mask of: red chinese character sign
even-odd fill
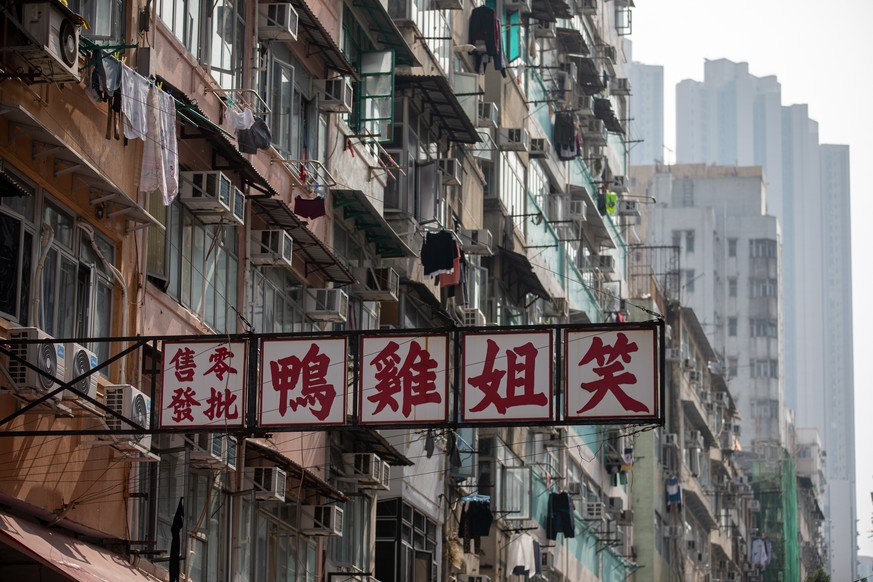
[[[260,426],[301,425],[336,425],[345,423],[346,408],[347,360],[348,356],[347,339],[343,338],[324,338],[264,340],[262,346],[260,400]]]
[[[526,332],[501,332],[463,335],[463,351],[462,420],[466,422],[491,422],[549,420],[553,419],[552,382],[553,356],[552,351],[552,333],[548,331],[530,331]]]
[[[621,421],[659,418],[656,329],[609,329],[566,331],[564,345],[566,404],[565,416],[567,420],[606,419],[614,418]]]
[[[164,342],[160,424],[161,428],[200,427],[240,427],[244,424],[246,363],[247,346],[245,342],[222,343],[216,342]]]
[[[448,415],[448,337],[444,335],[412,336],[393,335],[363,337],[360,364],[360,380],[359,407],[361,423],[427,423],[446,422]]]

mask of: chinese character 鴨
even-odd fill
[[[332,404],[336,396],[334,385],[327,383],[326,377],[330,360],[328,356],[319,352],[319,347],[313,343],[303,359],[293,355],[270,362],[270,367],[273,389],[279,393],[279,414],[285,416],[289,405],[294,412],[301,406],[309,406],[313,415],[319,420],[325,420],[329,415]],[[289,393],[297,389],[299,381],[302,385],[300,396],[295,397]],[[316,403],[321,406],[315,408]]]

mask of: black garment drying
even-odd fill
[[[575,518],[574,514],[575,508],[572,500],[567,492],[551,493],[548,500],[548,510],[546,528],[547,539],[556,541],[558,533],[562,533],[566,539],[575,537]]]

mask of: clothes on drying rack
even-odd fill
[[[326,214],[325,199],[321,197],[307,198],[297,195],[295,198],[294,209],[294,213],[304,218],[313,219],[321,217]]]
[[[494,10],[488,6],[482,5],[473,9],[470,18],[468,33],[468,42],[476,47],[475,56],[475,68],[477,73],[482,74],[486,71],[487,63],[492,61],[495,69],[500,71],[503,77],[507,76],[503,62],[501,32],[501,24]]]
[[[237,133],[239,150],[243,153],[250,154],[256,154],[258,149],[265,149],[270,147],[271,143],[271,132],[265,120],[259,117],[255,119],[252,125],[247,129],[240,129]]]
[[[156,87],[152,87],[149,93],[148,104],[148,132],[144,141],[140,190],[146,192],[158,190],[162,193],[164,204],[168,206],[172,203],[178,192],[179,179],[178,156],[178,143],[176,133],[176,109],[173,97]]]
[[[533,576],[541,573],[540,570],[541,565],[537,555],[536,547],[538,545],[531,535],[526,532],[522,533],[512,538],[507,549],[507,568],[514,575],[522,575]]]
[[[471,539],[478,540],[482,537],[486,537],[490,535],[490,530],[493,520],[493,516],[490,507],[490,501],[482,501],[477,500],[467,502],[464,506],[462,510],[459,527],[459,537],[463,538],[465,542]]]
[[[553,540],[557,539],[557,534],[562,533],[566,539],[575,537],[575,506],[568,492],[550,493],[548,501],[548,510],[546,524],[546,533],[547,539]]]
[[[122,109],[124,121],[124,136],[128,139],[140,139],[145,140],[148,133],[148,97],[151,85],[150,81],[123,63],[121,67],[122,99]]]
[[[681,512],[682,496],[681,485],[677,477],[671,477],[666,480],[665,486],[667,511],[670,511],[672,507],[676,507]]]
[[[445,229],[438,232],[428,232],[426,236],[421,252],[421,261],[424,268],[424,276],[430,277],[444,273],[449,274],[453,272],[454,266],[454,261],[459,255],[457,242],[453,234]]]
[[[251,128],[255,121],[254,115],[251,109],[247,108],[248,107],[239,110],[232,106],[229,106],[226,111],[227,123],[230,129],[231,133],[237,134],[241,130],[247,130]]]

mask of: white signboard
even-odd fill
[[[191,342],[164,342],[163,349],[161,408],[159,416],[160,428],[200,427],[242,427],[245,419],[245,390],[247,345],[243,342],[226,343],[189,341]]]
[[[360,381],[359,404],[362,423],[417,423],[446,422],[448,415],[448,335],[413,336],[363,336],[360,366]]]

